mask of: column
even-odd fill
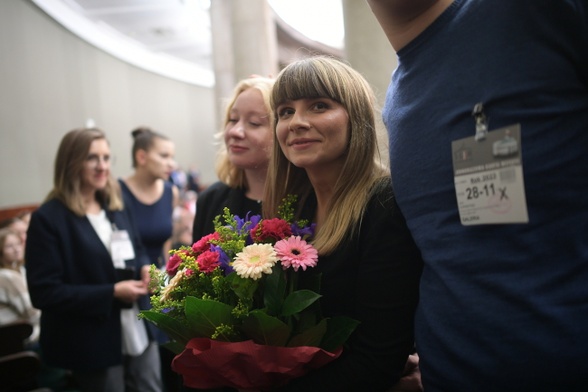
[[[390,80],[391,74],[397,63],[396,55],[370,8],[365,0],[342,0],[343,8],[345,32],[345,46],[348,61],[354,68],[362,73],[376,91],[379,102],[383,104],[386,91]]]
[[[378,102],[378,110],[383,106],[387,88],[391,79],[391,74],[397,64],[396,54],[365,0],[342,0],[344,18],[346,58],[352,67],[361,72],[374,89]],[[389,164],[388,153],[388,137],[379,111],[375,121],[378,131],[378,143],[382,159],[384,164]]]

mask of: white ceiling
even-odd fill
[[[31,0],[65,27],[90,43],[132,64],[182,81],[205,86],[212,86],[214,82],[210,20],[209,14],[210,0]],[[307,24],[312,22],[306,19]]]
[[[212,70],[210,18],[208,12],[209,0],[31,0],[63,26],[90,43],[123,60],[142,68],[185,82],[206,86],[214,86],[214,75]]]
[[[96,24],[106,29],[113,29],[127,38],[136,42],[153,52],[159,52],[171,55],[197,64],[205,68],[211,68],[211,35],[209,13],[210,0],[53,0],[61,1],[72,9]]]

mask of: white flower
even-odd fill
[[[185,271],[183,270],[179,270],[176,274],[170,281],[167,286],[163,289],[160,300],[162,303],[170,298],[171,293],[175,288],[179,286],[185,275]]]
[[[232,266],[235,272],[241,277],[256,280],[262,277],[262,274],[271,274],[271,270],[278,260],[275,250],[271,244],[253,244],[244,248],[242,252],[238,252]]]

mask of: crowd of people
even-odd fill
[[[296,218],[316,223],[312,244],[318,249],[322,309],[326,317],[345,315],[361,322],[338,359],[273,390],[278,391],[585,391],[588,385],[588,285],[588,203],[582,192],[588,189],[588,9],[584,1],[478,0],[366,0],[399,58],[382,112],[389,139],[389,157],[380,156],[376,139],[377,104],[368,81],[343,60],[318,55],[289,63],[275,78],[252,76],[237,83],[223,113],[216,164],[217,182],[202,187],[197,170],[180,171],[174,160],[174,142],[155,130],[143,126],[132,131],[132,175],[116,180],[110,173],[110,147],[106,134],[98,128],[73,129],[62,138],[55,160],[53,189],[33,215],[5,222],[0,230],[0,324],[26,319],[36,328],[28,344],[37,345],[47,365],[69,370],[80,391],[186,391],[179,377],[170,371],[173,354],[163,346],[169,338],[137,316],[140,309],[149,309],[149,266],[164,268],[169,249],[189,245],[214,231],[213,220],[227,206],[233,214],[276,217],[286,195],[297,195]],[[298,280],[303,286],[308,276],[301,269]]]

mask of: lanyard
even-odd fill
[[[487,118],[484,112],[483,102],[478,102],[474,107],[472,113],[473,118],[474,116],[475,124],[475,140],[479,142],[485,140],[488,132]]]

